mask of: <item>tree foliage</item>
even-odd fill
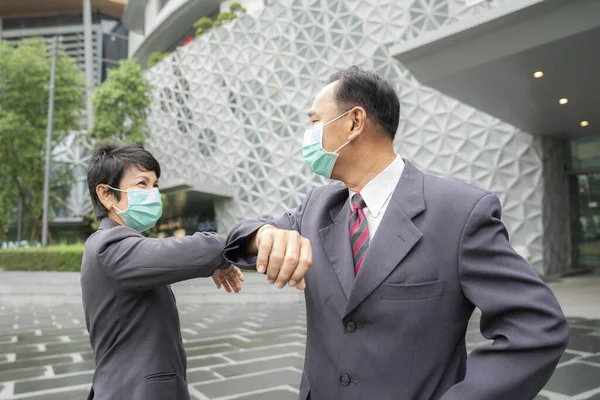
[[[213,27],[213,22],[210,18],[206,17],[202,17],[193,24],[198,36],[204,33],[209,30]]]
[[[148,64],[148,68],[151,68],[167,57],[171,54],[170,52],[166,52],[162,53],[158,52],[154,52],[149,55],[147,66]]]
[[[149,133],[147,118],[151,102],[149,96],[151,86],[142,69],[136,59],[120,60],[120,67],[109,70],[108,77],[95,92],[93,97],[94,115],[94,121],[90,136],[99,141],[119,141],[127,143],[143,144]]]
[[[238,2],[234,2],[230,4],[230,11],[233,13],[246,13],[246,9]]]
[[[22,41],[18,46],[0,45],[0,228],[6,228],[15,221],[14,209],[20,199],[23,205],[24,227],[29,228],[31,240],[39,240],[41,236],[45,158],[45,140],[46,136],[51,62],[49,55],[49,47],[44,40],[36,38]],[[84,93],[83,75],[73,59],[59,51],[56,65],[52,145],[53,149],[71,132],[79,129]],[[50,197],[50,209],[60,206],[60,200],[67,196],[73,183],[71,165],[53,161],[51,172]]]
[[[207,17],[203,17],[196,21],[193,26],[196,31],[196,37],[198,37],[210,30],[212,28],[218,27],[231,21],[235,19],[240,15],[247,11],[239,2],[235,2],[230,5],[230,11],[221,12],[214,21]]]

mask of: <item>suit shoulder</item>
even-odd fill
[[[89,252],[97,252],[104,247],[111,243],[117,242],[130,237],[144,237],[134,230],[126,226],[122,226],[118,225],[109,229],[100,229],[93,233],[87,240],[85,244],[85,250]]]
[[[492,193],[491,192],[472,185],[465,182],[454,179],[440,177],[428,174],[424,174],[424,195],[427,201],[433,201],[437,200],[446,204],[451,204],[462,208],[466,208],[470,210],[484,197]]]
[[[329,197],[338,195],[343,192],[347,192],[348,190],[344,184],[338,183],[333,184],[325,185],[317,187],[312,190],[312,196],[320,198],[325,197]]]

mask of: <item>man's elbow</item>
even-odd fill
[[[556,366],[568,345],[570,337],[570,328],[567,321],[561,311],[553,318],[552,324],[546,327],[544,336],[545,338],[544,350],[548,357],[549,362],[551,360],[554,367]]]
[[[557,323],[558,323],[557,334],[557,347],[560,348],[560,352],[561,356],[566,349],[568,345],[570,337],[570,328],[568,323],[562,312]]]

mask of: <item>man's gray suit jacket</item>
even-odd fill
[[[295,230],[312,242],[313,264],[306,277],[307,341],[305,365],[300,388],[300,399],[325,400],[532,400],[550,377],[567,343],[569,329],[555,296],[538,277],[530,265],[512,249],[501,216],[501,206],[496,196],[468,185],[424,174],[406,161],[406,166],[369,248],[358,276],[354,274],[348,222],[351,210],[345,186],[331,185],[312,190],[295,212],[287,213],[275,221],[245,221],[236,226],[228,237],[225,258],[243,268],[255,268],[256,257],[247,256],[244,251],[248,239],[266,222],[287,230]],[[465,333],[475,306],[481,310],[481,334],[492,342],[478,347],[467,356]]]

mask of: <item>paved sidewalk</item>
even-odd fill
[[[22,305],[37,304],[53,305],[64,304],[81,305],[81,296],[80,277],[79,273],[65,272],[12,272],[0,271],[0,305],[21,307]],[[228,295],[224,290],[217,290],[211,278],[197,279],[175,284],[172,287],[179,304],[235,304],[251,302],[259,303],[271,300],[274,295],[279,302],[304,301],[303,293],[297,290],[278,290],[275,286],[267,284],[264,275],[246,271],[242,294],[238,295]]]
[[[276,291],[262,282],[263,277],[254,274],[245,290],[245,295],[236,296],[215,292],[214,297],[221,303],[201,304],[180,301],[182,332],[188,356],[190,391],[194,400],[225,400],[229,399],[264,400],[296,400],[303,362],[306,333],[304,307],[301,294],[291,289]],[[33,305],[0,305],[0,399],[55,400],[85,399],[90,385],[94,364],[80,304],[70,303],[59,305],[37,303]],[[570,319],[572,335],[569,347],[550,382],[535,400],[600,400],[600,317]],[[600,298],[600,282],[589,290],[585,289],[595,277],[583,277],[552,285],[568,315],[578,315],[595,311],[598,306],[583,306]],[[213,296],[209,281],[178,285],[175,289],[178,296],[192,298],[195,291]],[[479,334],[477,314],[470,323],[467,340],[469,350],[488,342]],[[0,272],[0,286],[6,282]],[[588,293],[586,298],[577,297],[582,293]]]

